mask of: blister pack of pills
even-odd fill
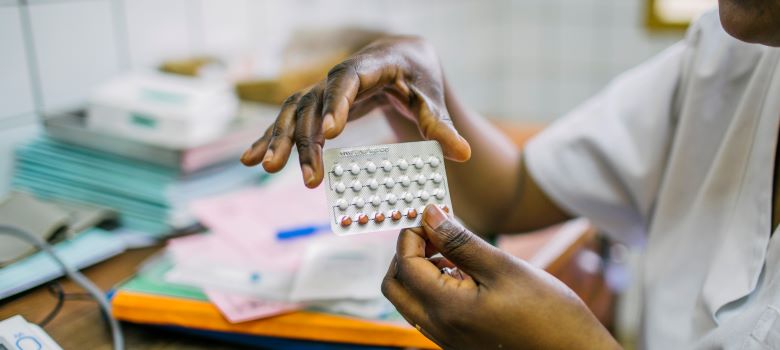
[[[446,212],[450,212],[452,207],[449,194],[443,156],[439,143],[435,141],[416,142],[331,149],[324,151],[325,183],[331,219],[331,227],[334,233],[344,235],[401,229],[421,226],[421,216],[426,205],[430,203],[436,204]]]

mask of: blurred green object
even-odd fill
[[[141,293],[204,301],[208,300],[207,296],[199,288],[192,286],[167,282],[164,277],[167,272],[173,267],[172,261],[166,256],[160,256],[147,261],[136,275],[116,288]]]

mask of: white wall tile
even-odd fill
[[[133,67],[155,65],[164,58],[203,53],[227,57],[254,54],[260,71],[272,72],[279,64],[277,56],[293,31],[303,27],[363,26],[424,36],[436,47],[452,84],[473,107],[500,116],[522,116],[539,121],[562,114],[585,96],[594,94],[616,74],[639,63],[681,37],[682,33],[660,36],[647,34],[642,22],[644,1],[638,0],[503,0],[483,1],[459,0],[287,0],[123,0],[130,58],[117,57],[109,2],[113,0],[65,1],[33,0],[31,7],[46,108],[80,101],[92,85],[117,71],[117,60],[129,60]],[[515,82],[527,82],[523,86],[512,88]]]
[[[34,104],[25,49],[19,8],[15,6],[0,7],[0,56],[0,118],[17,116],[22,114],[31,113],[34,109]]]
[[[142,67],[155,66],[166,59],[185,57],[192,52],[193,42],[190,15],[190,0],[125,0],[124,4],[130,57],[130,62],[133,67]]]
[[[250,26],[250,19],[254,16],[250,11],[248,0],[200,0],[200,11],[202,36],[199,49],[202,52],[208,54],[238,54],[249,51],[254,46],[250,37],[252,30]]]
[[[41,81],[44,109],[48,110],[74,106],[83,103],[88,95],[94,87],[115,75],[119,70],[115,31],[110,4],[107,0],[98,1],[74,1],[31,4],[29,7],[39,74]]]

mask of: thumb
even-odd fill
[[[417,107],[418,126],[425,139],[438,141],[441,145],[445,157],[454,161],[460,162],[464,162],[470,159],[471,155],[471,149],[468,141],[459,134],[454,125],[444,105],[443,99],[440,103],[433,103],[430,98],[414,86],[409,87],[415,92],[413,102]]]
[[[504,253],[465,228],[458,222],[449,216],[436,205],[430,203],[425,209],[422,222],[426,237],[438,252],[480,283],[490,282],[500,269],[500,265],[505,259]]]

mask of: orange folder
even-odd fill
[[[216,307],[207,301],[178,298],[141,293],[119,289],[112,297],[113,313],[117,319],[135,323],[170,326],[176,326],[194,329],[272,337],[363,345],[418,348],[423,349],[435,349],[439,348],[413,327],[378,321],[373,321],[310,311],[300,311],[269,318],[233,324],[224,319]]]

